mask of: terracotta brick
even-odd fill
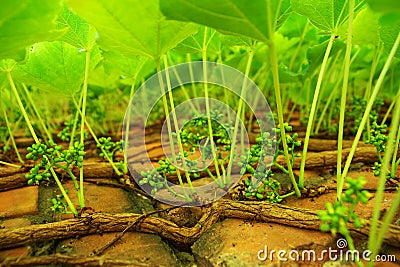
[[[26,215],[36,215],[38,212],[38,186],[28,186],[26,187],[20,188],[3,192],[0,192],[0,217],[16,217]]]
[[[4,259],[8,257],[25,257],[29,256],[30,252],[28,248],[24,247],[16,247],[18,248],[13,248],[0,251],[0,259]]]
[[[31,225],[31,221],[25,218],[17,218],[13,219],[9,219],[4,221],[0,223],[0,228],[3,229],[15,229]],[[0,259],[4,259],[8,257],[24,257],[29,256],[30,252],[28,248],[26,247],[16,247],[18,248],[13,248],[0,251]]]
[[[126,212],[130,210],[131,206],[129,202],[126,194],[123,189],[97,185],[88,183],[84,183],[84,189],[85,203],[86,207],[92,207],[96,212],[119,213]],[[78,199],[76,191],[73,183],[74,182],[70,181],[64,184],[64,188],[69,191],[69,196],[76,207],[79,207]]]
[[[0,228],[9,229],[15,229],[23,227],[30,226],[31,225],[31,221],[25,218],[17,218],[13,219],[9,219],[4,221],[0,223]]]
[[[239,219],[230,218],[216,224],[204,234],[193,244],[192,249],[199,266],[275,266],[274,264],[278,264],[277,266],[301,266],[303,262],[287,261],[288,265],[280,265],[277,259],[276,255],[270,260],[269,256],[265,261],[258,259],[258,255],[259,251],[263,251],[260,256],[264,257],[264,251],[267,251],[267,255],[273,250],[276,252],[282,250],[288,251],[293,249],[300,252],[304,249],[314,249],[318,255],[323,247],[324,248],[335,242],[331,234],[308,230],[295,228],[283,225],[271,223],[254,222],[250,223]],[[305,262],[305,266],[315,266],[309,262]]]
[[[103,257],[106,258],[112,258],[124,260],[136,261],[139,263],[144,263],[150,266],[176,266],[177,264],[175,257],[170,252],[159,236],[153,234],[149,234],[136,232],[127,232],[124,236],[111,247],[104,252]],[[65,240],[57,247],[57,252],[62,253],[86,256],[101,248],[114,239],[118,233],[106,233],[102,235],[91,235],[82,237],[78,239],[73,239]]]

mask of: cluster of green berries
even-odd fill
[[[143,185],[147,184],[152,187],[151,193],[153,196],[156,192],[164,187],[165,187],[167,181],[158,173],[156,169],[153,169],[153,170],[145,172],[141,172],[141,175],[144,177],[139,181],[139,185]]]
[[[63,150],[61,146],[57,145],[53,142],[49,142],[49,145],[44,144],[40,143],[33,144],[32,146],[27,148],[28,153],[25,158],[36,161],[40,159],[39,163],[35,165],[25,177],[28,179],[28,185],[38,184],[42,179],[48,180],[51,175],[50,172],[50,168],[54,166],[64,169],[69,169],[72,164],[80,168],[83,166],[83,161],[85,154],[84,150],[84,146],[78,142],[75,142],[73,146],[67,150]],[[66,163],[62,165],[60,163]]]
[[[72,213],[72,212],[68,210],[68,204],[64,201],[64,197],[62,194],[58,194],[55,198],[52,198],[52,202],[53,206],[50,208],[54,211],[61,214],[68,214]],[[67,194],[68,194],[68,190],[65,190]]]
[[[264,172],[260,171],[255,173],[256,178],[257,182],[255,184],[251,176],[247,178],[244,183],[246,187],[244,197],[249,198],[255,197],[258,199],[263,200],[265,199],[270,202],[275,203],[279,203],[282,199],[279,194],[278,191],[280,184],[279,182],[272,178],[273,174],[271,170]]]
[[[68,166],[72,164],[80,168],[84,167],[83,166],[83,162],[85,154],[84,149],[84,144],[78,143],[80,142],[75,142],[73,146],[69,149],[68,150],[64,150],[58,157],[54,158],[54,162],[65,162]]]
[[[117,142],[113,142],[111,139],[111,137],[101,137],[100,139],[99,137],[99,142],[97,145],[98,148],[102,149],[102,150],[99,154],[100,157],[106,158],[107,155],[110,159],[113,159],[115,152],[120,151],[118,152],[122,152],[123,148],[123,145],[122,140]]]
[[[379,176],[381,173],[381,164],[383,159],[382,158],[381,154],[385,151],[388,138],[387,134],[386,136],[387,130],[387,125],[383,124],[384,125],[379,125],[374,121],[371,126],[371,131],[370,138],[371,139],[366,142],[367,144],[371,144],[375,146],[377,152],[377,156],[379,160],[379,162],[374,162],[374,166],[372,167],[375,176]]]
[[[64,122],[65,127],[56,135],[61,138],[61,140],[66,142],[69,141],[70,141],[71,134],[72,128],[73,130],[74,121],[66,121],[68,122]],[[77,128],[77,125],[76,126]]]
[[[241,168],[240,172],[243,176],[246,173],[254,174],[255,170],[253,166],[261,161],[267,154],[270,155],[270,152],[275,145],[276,139],[275,137],[271,138],[270,132],[263,132],[263,134],[257,137],[256,136],[256,140],[257,144],[252,145],[246,155],[242,155],[240,158],[241,160],[238,164]]]
[[[67,142],[71,140],[71,134],[73,130],[74,124],[75,124],[75,129],[80,129],[80,122],[79,120],[75,123],[74,120],[70,120],[72,121],[68,121],[64,122],[65,127],[56,135],[61,138],[62,141]],[[85,139],[88,135],[86,131],[85,130],[84,134]]]
[[[47,180],[49,179],[51,175],[50,172],[49,173],[47,168],[46,170],[41,172],[40,169],[40,165],[35,165],[30,171],[30,173],[25,175],[25,176],[28,180],[28,185],[38,184],[40,181],[44,179]]]
[[[158,162],[160,166],[156,168],[156,171],[163,174],[165,177],[168,174],[172,175],[176,173],[176,167],[174,166],[173,165],[169,159],[168,158],[164,160],[159,160]]]
[[[348,188],[344,193],[342,202],[337,201],[333,204],[329,202],[325,205],[327,210],[319,211],[318,214],[322,223],[320,227],[321,231],[330,231],[334,236],[337,232],[345,236],[349,236],[349,231],[347,227],[347,223],[353,223],[356,228],[362,227],[363,223],[362,219],[354,212],[355,206],[359,203],[366,204],[370,198],[370,194],[367,190],[362,190],[366,182],[364,177],[360,177],[357,179],[352,179],[348,178],[346,181]],[[343,203],[348,203],[351,205],[346,205]]]
[[[357,179],[352,179],[348,178],[346,181],[347,187],[343,195],[343,201],[352,204],[356,205],[359,202],[363,204],[367,204],[368,201],[371,196],[371,195],[367,190],[363,190],[363,186],[364,187],[366,183],[366,179],[364,177],[360,177]]]
[[[374,121],[371,126],[371,133],[370,140],[366,143],[374,145],[376,148],[378,153],[384,152],[385,150],[388,138],[386,134],[387,132],[387,125],[383,124],[384,125],[379,125]]]
[[[288,151],[292,157],[292,160],[294,160],[294,157],[298,156],[295,152],[295,148],[301,146],[301,141],[297,140],[298,136],[298,133],[293,133],[292,137],[288,132],[292,132],[292,126],[288,125],[288,123],[284,123],[286,138],[288,149]],[[279,127],[272,129],[274,130],[276,134],[275,139],[277,135],[278,137],[276,142],[276,146],[277,154],[282,154],[285,152],[278,146],[281,144],[282,140],[281,132]]]
[[[261,200],[265,199],[266,200],[273,203],[278,203],[282,201],[282,199],[278,191],[280,187],[280,183],[272,178],[273,174],[270,168],[273,163],[266,164],[264,160],[266,156],[274,156],[274,162],[279,153],[283,153],[283,151],[278,148],[281,142],[280,131],[277,127],[273,129],[277,135],[272,136],[270,132],[265,132],[256,138],[257,144],[252,145],[250,149],[246,155],[241,156],[241,160],[238,164],[241,168],[240,172],[242,175],[246,173],[252,174],[252,177],[248,177],[248,179],[244,181],[245,186],[246,186],[244,195],[246,198],[250,198],[254,197]],[[298,136],[296,132],[293,136],[286,135],[289,144],[291,144],[291,149],[292,157],[294,157],[294,147],[301,145],[296,139]],[[285,131],[291,131],[293,128],[286,123],[285,126]],[[252,167],[259,163],[256,169]]]
[[[351,99],[350,104],[351,108],[347,114],[350,118],[353,118],[354,122],[353,130],[354,134],[357,131],[362,120],[362,115],[364,112],[366,108],[367,104],[367,100],[359,96],[355,96]],[[371,111],[369,115],[370,121],[377,121],[379,117],[379,113],[380,109],[384,104],[383,100],[379,98],[377,98],[374,102]]]

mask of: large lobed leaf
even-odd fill
[[[95,32],[94,28],[90,25],[83,19],[72,12],[70,10],[65,4],[57,20],[58,28],[66,29],[66,33],[59,39],[64,41],[76,47],[86,49],[91,48],[94,44],[95,36]]]
[[[131,57],[138,55],[147,56],[156,59],[171,49],[175,47],[178,43],[194,33],[198,29],[195,25],[173,21],[167,21],[160,11],[158,0],[148,0],[144,1],[136,0],[119,0],[119,2],[103,0],[68,0],[67,2],[71,9],[88,22],[95,27],[99,34],[98,44],[106,50],[114,50],[119,51],[125,55]]]
[[[377,14],[373,12],[370,8],[366,8],[361,10],[355,19],[353,23],[353,44],[362,46],[367,44],[376,45],[379,43],[379,18]]]
[[[289,0],[221,0],[217,1],[213,0],[160,0],[160,6],[162,11],[169,19],[185,21],[190,21],[214,28],[226,34],[246,36],[258,40],[266,42],[271,39],[272,32],[268,32],[268,28],[269,22],[276,27],[272,27],[274,31],[282,24],[289,13],[290,7]]]
[[[293,10],[300,14],[307,16],[312,24],[318,28],[323,31],[328,32],[336,31],[348,18],[348,9],[349,1],[347,0],[291,0],[291,3]],[[365,2],[364,0],[355,0],[355,11],[359,10]]]
[[[400,1],[396,0],[368,0],[368,4],[370,5],[373,10],[380,12],[392,12],[397,11],[395,12],[400,12]]]
[[[0,59],[4,59],[8,58],[13,59],[20,60],[24,59],[26,52],[26,47],[40,41],[54,40],[61,35],[64,31],[56,31],[56,20],[62,6],[62,1],[58,0],[19,0],[15,1],[7,0],[0,0]]]
[[[60,41],[54,41],[52,42],[44,42],[35,44],[29,54],[29,58],[26,64],[17,65],[13,70],[13,76],[18,79],[18,80],[45,90],[68,96],[70,96],[80,89],[83,82],[85,70],[85,54],[77,48],[67,43]],[[93,51],[92,56],[92,61],[94,66],[99,61],[100,56],[98,49]]]
[[[392,12],[394,13],[388,13],[384,15],[380,18],[380,38],[383,43],[384,47],[384,51],[389,54],[397,38],[400,33],[400,13],[396,12]],[[400,49],[398,48],[395,54],[395,58],[400,58]]]

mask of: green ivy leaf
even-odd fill
[[[306,28],[307,22],[307,17],[304,16],[294,12],[293,11],[279,30],[280,33],[285,36],[289,38],[291,38],[300,37],[303,33],[305,26]]]
[[[271,38],[270,34],[275,34],[268,32],[268,23],[279,22],[273,27],[276,31],[283,22],[284,22],[290,11],[290,5],[289,0],[273,0],[269,1],[255,0],[250,1],[246,0],[225,0],[221,1],[207,0],[200,1],[196,0],[160,0],[161,11],[170,19],[185,21],[191,21],[196,23],[214,28],[225,34],[237,35],[249,37],[258,40],[266,42]],[[270,6],[266,5],[270,2]]]
[[[137,56],[133,58],[126,57],[117,51],[103,51],[102,55],[104,59],[104,68],[106,73],[117,73],[124,76],[128,78],[132,78],[137,75],[136,79],[138,82],[142,82],[142,80],[156,69],[154,62],[145,57]]]
[[[400,11],[400,1],[396,0],[368,0],[368,2],[371,7],[374,11],[381,12],[389,12]]]
[[[392,12],[394,13],[390,13],[383,15],[380,19],[380,26],[381,24],[380,33],[380,38],[384,45],[384,50],[386,53],[390,53],[390,51],[397,37],[400,32],[400,13],[396,12]],[[400,49],[397,49],[397,51],[395,55],[396,58],[400,58]]]
[[[315,70],[321,66],[326,49],[328,45],[329,40],[327,40],[317,45],[310,47],[307,52],[307,58],[309,62],[309,68],[308,72],[311,76]],[[345,49],[345,45],[342,41],[336,40],[333,45],[332,50],[330,54],[331,57],[335,56],[340,50]]]
[[[290,71],[286,65],[281,64],[279,67],[279,72],[280,82],[283,83],[293,83],[300,82],[305,75],[307,71],[307,68],[304,70],[300,72],[294,72]]]
[[[321,0],[317,1],[313,0],[291,0],[291,4],[294,11],[302,15],[307,16],[312,24],[321,30],[325,32],[330,33],[337,30],[348,18],[348,4],[349,4],[347,0]],[[365,2],[362,0],[355,0],[355,11],[359,10]]]
[[[179,44],[174,50],[184,54],[189,53],[201,53],[203,48],[204,35],[207,28],[205,27],[200,27],[199,31],[193,35],[188,37]],[[221,46],[221,41],[219,33],[209,29],[208,28],[206,37],[207,47],[207,54],[216,54],[220,50]]]
[[[27,47],[37,42],[42,41],[54,40],[65,32],[57,30],[55,22],[62,6],[60,0],[32,0],[18,1],[0,0],[0,59],[10,58],[17,60],[23,60],[25,57]]]
[[[95,31],[93,27],[89,25],[86,21],[72,12],[70,10],[65,4],[57,21],[58,25],[56,26],[60,29],[66,29],[67,31],[60,40],[64,41],[78,48],[83,48],[88,49],[94,45],[95,35]]]
[[[26,64],[19,65],[15,67],[12,73],[14,77],[20,81],[30,85],[33,85],[41,89],[60,94],[70,96],[77,91],[80,90],[83,82],[85,70],[85,53],[81,51],[77,48],[71,45],[61,41],[55,41],[53,42],[46,42],[35,44],[30,51],[28,60]],[[100,60],[99,49],[93,51],[91,62],[95,65]]]
[[[355,19],[353,23],[353,39],[352,41],[354,45],[360,45],[360,46],[368,44],[377,45],[379,41],[379,19],[377,15],[369,8],[364,8],[366,9],[361,10]]]
[[[193,33],[197,30],[197,26],[191,24],[172,21],[167,21],[160,11],[158,0],[149,0],[145,1],[135,0],[121,0],[117,2],[104,0],[100,1],[96,0],[68,0],[67,2],[71,9],[96,28],[99,34],[98,44],[106,50],[117,50],[129,57],[133,57],[141,55],[157,59]]]

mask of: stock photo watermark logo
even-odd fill
[[[143,190],[156,199],[167,204],[183,206],[198,206],[210,203],[224,196],[238,183],[242,176],[239,165],[240,160],[246,160],[250,146],[247,128],[243,120],[245,112],[250,112],[254,117],[253,122],[258,125],[260,134],[268,133],[272,139],[275,135],[272,130],[275,126],[272,112],[264,95],[254,82],[238,70],[229,66],[212,62],[191,62],[170,67],[157,73],[145,81],[132,97],[126,112],[123,129],[124,153],[132,176],[136,182]],[[156,139],[160,140],[165,157],[156,164],[151,160],[147,143],[151,142],[146,135],[149,130],[148,124],[150,113],[159,111],[156,104],[161,102],[166,118]],[[188,137],[195,135],[196,131],[200,132],[207,131],[211,134],[204,136],[194,144],[198,149],[198,154],[189,155],[187,143],[183,144]],[[176,101],[174,94],[174,88],[181,89],[185,94],[185,100]],[[273,155],[275,148],[274,144],[265,145],[266,151]],[[217,97],[211,98],[209,92],[217,87],[220,93]],[[260,157],[259,162],[267,163],[272,161],[272,157]],[[239,99],[234,106],[226,102],[232,101],[233,96]],[[265,172],[269,170],[269,164],[262,164]],[[167,175],[173,175],[175,179],[172,183]],[[188,96],[189,87],[194,96]],[[204,180],[205,175],[210,178]]]
[[[300,250],[302,251],[294,250],[269,250],[268,246],[264,246],[264,248],[258,251],[257,256],[258,260],[263,261],[277,261],[281,262],[294,261],[303,261],[320,262],[324,261],[351,262],[356,262],[360,261],[371,262],[369,261],[378,262],[396,262],[396,258],[395,255],[378,255],[373,258],[371,250],[363,250],[363,251],[347,249],[348,244],[345,238],[339,238],[336,243],[336,248],[329,247],[318,252],[312,249]]]

